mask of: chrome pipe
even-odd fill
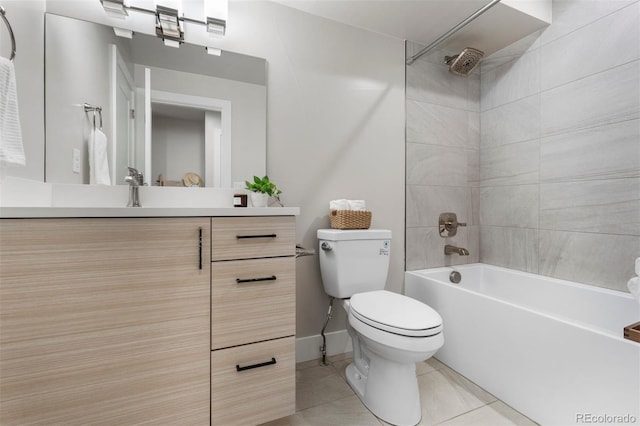
[[[423,55],[427,53],[436,47],[452,35],[461,29],[501,1],[502,0],[492,0],[492,1],[480,9],[478,10],[434,41],[414,55],[406,60],[406,64],[410,65],[417,59]]]

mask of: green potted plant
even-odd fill
[[[251,191],[250,194],[253,207],[267,207],[269,197],[274,197],[280,205],[282,205],[279,197],[282,192],[274,183],[269,180],[268,175],[261,178],[254,175],[253,182],[245,181],[246,187],[247,190]]]

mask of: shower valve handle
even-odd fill
[[[440,214],[439,219],[439,232],[440,236],[444,238],[449,237],[454,237],[457,233],[457,228],[460,226],[467,226],[468,223],[458,222],[456,214],[451,212],[448,212]]]
[[[451,221],[446,221],[445,223],[445,227],[448,229],[452,229],[457,227],[460,226],[467,226],[467,223]]]

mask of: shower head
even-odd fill
[[[459,55],[453,56],[445,56],[445,64],[449,65],[450,72],[463,76],[469,75],[479,64],[484,54],[482,51],[467,46]]]

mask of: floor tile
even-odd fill
[[[422,419],[419,425],[502,426],[514,425],[531,426],[536,424],[489,393],[436,359],[432,358],[416,365],[422,408]],[[351,353],[327,357],[328,365],[321,365],[320,359],[297,364],[296,376],[296,413],[290,416],[261,426],[376,426],[388,424],[374,416],[357,397],[346,382],[344,370],[351,361]]]
[[[446,368],[446,366],[434,357],[432,357],[424,361],[416,364],[416,375],[420,375],[432,372],[438,370],[442,368]]]
[[[346,368],[352,361],[351,357],[346,359],[338,361],[335,362],[331,365],[334,370],[342,379],[346,381]]]
[[[259,426],[291,426],[295,424],[296,420],[296,418],[298,418],[297,414],[295,415],[294,415],[279,419],[269,422],[258,425]]]
[[[317,366],[296,371],[296,410],[299,411],[349,396],[353,396],[354,393],[344,379],[330,366]]]
[[[352,357],[352,352],[346,352],[348,353],[344,353],[330,356],[327,357],[327,361],[330,363],[334,363],[345,360],[349,360],[350,361]]]
[[[321,366],[321,359],[317,359],[313,360],[302,362],[296,364],[296,369],[297,371],[307,369],[309,368]]]
[[[335,425],[363,426],[380,426],[381,422],[364,406],[357,396],[354,395],[334,401],[304,410],[296,413],[296,417],[291,425],[337,426]]]
[[[493,396],[462,376],[447,367],[418,376],[422,407],[422,419],[419,425],[434,425],[480,407],[496,400]]]
[[[500,426],[533,426],[537,424],[528,418],[510,407],[501,401],[496,401],[487,405],[481,407],[439,424],[439,426],[479,426],[483,425]]]

